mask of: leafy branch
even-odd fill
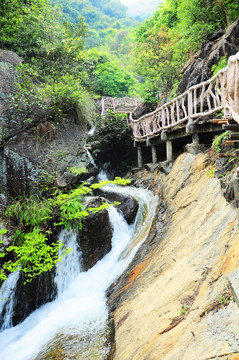
[[[85,208],[84,201],[84,196],[92,194],[93,190],[104,186],[110,183],[121,185],[128,185],[130,181],[118,177],[111,181],[102,181],[98,184],[89,185],[86,183],[66,193],[53,190],[52,196],[42,200],[38,197],[31,196],[27,197],[22,196],[20,199],[13,201],[4,214],[5,220],[12,234],[11,239],[13,244],[0,251],[1,266],[0,273],[0,281],[4,281],[9,273],[13,272],[18,270],[24,272],[26,281],[27,282],[47,271],[50,271],[62,259],[58,257],[58,250],[63,247],[63,243],[52,241],[52,226],[61,226],[68,230],[71,227],[75,232],[82,228],[82,220],[91,213],[95,213],[108,208],[113,205],[118,205],[119,203],[108,204],[104,203],[97,207]],[[70,249],[65,248],[62,257],[70,252]],[[7,230],[0,230],[0,236],[6,234]],[[9,254],[11,258],[9,261]]]

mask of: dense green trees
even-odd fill
[[[2,48],[10,49],[23,56],[38,75],[38,80],[49,85],[46,89],[66,89],[65,94],[69,94],[66,78],[70,79],[70,83],[75,83],[81,92],[88,91],[98,95],[121,96],[138,92],[145,101],[150,102],[169,94],[172,88],[176,89],[180,70],[187,60],[199,47],[202,42],[218,29],[225,29],[237,16],[239,12],[239,6],[238,1],[221,0],[165,0],[154,14],[137,28],[133,39],[133,34],[137,21],[126,16],[126,7],[120,4],[119,0],[27,0],[3,0],[0,9],[0,40]],[[132,63],[137,81],[132,76]],[[132,92],[134,86],[136,90]]]
[[[103,95],[107,96],[118,97],[124,96],[128,94],[135,81],[131,74],[122,68],[120,61],[106,48],[95,48],[87,50],[87,55],[85,64],[88,72],[90,75],[91,88],[93,92],[103,96]]]
[[[135,72],[143,77],[144,80],[140,89],[141,94],[147,101],[151,102],[160,90],[159,96],[166,94],[177,84],[179,72],[182,67],[191,55],[199,48],[200,44],[216,31],[220,29],[225,29],[229,24],[235,20],[239,13],[239,5],[238,1],[221,0],[191,0],[187,1],[179,0],[165,0],[151,18],[147,20],[137,28],[135,35],[135,44],[133,52]]]
[[[126,8],[117,1],[101,1],[80,0],[76,1],[64,0],[3,0],[0,12],[0,23],[1,27],[0,40],[2,48],[14,51],[24,58],[26,66],[18,70],[25,73],[21,78],[17,100],[21,99],[25,105],[31,105],[30,99],[41,102],[43,107],[48,97],[51,101],[51,108],[54,114],[53,118],[67,116],[67,111],[71,111],[73,107],[81,106],[82,102],[89,101],[89,96],[84,96],[88,92],[100,95],[122,96],[127,94],[134,81],[132,77],[118,59],[110,53],[117,54],[119,58],[124,56],[126,47],[130,51],[129,38],[129,32],[121,22],[120,19],[126,19]],[[89,35],[88,47],[99,46],[94,50],[85,51],[85,41]],[[35,85],[29,86],[29,76],[34,75]],[[24,100],[20,93],[23,89],[27,99]],[[105,42],[109,45],[103,49],[101,44]],[[27,85],[23,85],[27,78]]]

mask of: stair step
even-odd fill
[[[229,118],[228,119],[228,124],[230,124],[235,125],[233,124],[238,125],[238,123],[231,117]]]
[[[225,140],[225,145],[228,146],[232,146],[236,148],[239,148],[239,141],[237,140],[227,140],[226,142]]]
[[[227,124],[228,123],[228,119],[214,119],[213,118],[212,123],[223,124]]]
[[[222,126],[223,130],[232,130],[239,131],[239,125],[237,124],[225,124],[223,125]]]
[[[239,132],[230,132],[229,137],[231,140],[239,140]]]

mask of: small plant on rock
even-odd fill
[[[219,153],[221,150],[222,143],[226,140],[229,139],[229,131],[226,131],[221,134],[215,137],[212,144],[212,148],[213,148]]]

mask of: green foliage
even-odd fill
[[[6,229],[1,229],[0,232],[0,238],[3,234],[4,235],[9,231]]]
[[[97,189],[101,188],[106,185],[109,184],[115,184],[123,186],[130,184],[131,181],[127,179],[123,179],[119,177],[116,177],[115,180],[103,180],[96,184],[92,184],[91,187],[93,189]]]
[[[184,315],[187,311],[188,310],[188,306],[187,305],[183,305],[179,313],[179,317],[180,316]]]
[[[154,13],[151,17],[138,27],[135,33],[135,44],[132,53],[135,72],[142,77],[140,89],[140,95],[148,102],[167,94],[179,77],[181,68],[205,40],[216,31],[220,29],[224,29],[237,18],[239,11],[239,6],[238,2],[232,2],[228,0],[191,0],[187,1],[177,0],[166,0],[159,6],[159,10]]]
[[[28,228],[32,230],[34,227],[38,227],[44,225],[48,225],[50,220],[52,219],[52,212],[54,204],[52,199],[41,200],[37,197],[30,196],[29,198],[23,197],[20,199],[13,202],[6,211],[5,214],[7,217],[11,218],[14,223],[18,223],[22,229]]]
[[[86,168],[70,167],[69,169],[71,172],[72,173],[76,175],[80,175],[86,173],[88,173],[88,170]]]
[[[128,116],[127,113],[117,113],[112,110],[108,110],[106,115],[104,119],[102,118],[97,119],[96,124],[97,122],[97,126],[101,128],[102,127],[106,128],[106,131],[110,131],[109,132],[113,131],[121,133],[128,130],[129,128],[127,123],[126,120]]]
[[[220,295],[219,297],[219,301],[221,305],[228,305],[228,298],[227,300],[224,296]]]
[[[110,206],[119,203],[110,204],[104,203],[100,206],[95,208],[85,208],[83,201],[84,196],[92,193],[93,189],[99,188],[110,183],[122,185],[129,184],[131,181],[118,178],[112,181],[102,181],[98,184],[89,185],[83,184],[67,193],[62,193],[56,192],[53,188],[52,196],[43,200],[37,197],[22,197],[18,200],[13,201],[5,212],[5,220],[12,231],[12,245],[7,247],[5,250],[0,252],[1,263],[0,280],[5,280],[9,272],[13,272],[18,270],[23,271],[27,282],[38,276],[44,272],[51,270],[60,259],[58,257],[58,249],[64,245],[58,242],[52,242],[51,236],[52,234],[51,226],[62,226],[66,229],[72,228],[75,232],[82,227],[82,219],[88,216],[90,212],[94,213],[107,208]],[[5,234],[8,230],[0,230],[0,236]],[[64,248],[64,255],[69,253],[70,249]],[[11,253],[13,260],[8,260]]]
[[[219,153],[221,150],[221,146],[224,141],[228,139],[229,139],[229,131],[226,131],[221,134],[215,137],[214,141],[213,139],[212,148],[213,148]]]
[[[88,72],[92,74],[90,76],[91,86],[92,90],[97,94],[106,96],[119,97],[127,95],[134,84],[135,80],[129,72],[123,69],[119,61],[116,57],[111,54],[106,48],[96,48],[88,50],[85,65]]]
[[[25,235],[23,244],[20,246],[14,245],[7,247],[6,252],[11,252],[14,256],[14,261],[9,260],[4,263],[0,273],[0,279],[5,280],[6,276],[6,272],[24,271],[26,282],[30,282],[34,278],[42,274],[43,272],[50,271],[61,258],[58,258],[58,253],[59,247],[63,247],[63,244],[58,242],[59,243],[47,244],[47,236],[40,231],[40,229],[35,228],[32,232]],[[64,249],[65,254],[69,253],[70,249]]]
[[[207,171],[206,176],[210,178],[213,178],[215,173],[215,170],[213,169],[211,169]]]
[[[227,67],[228,61],[227,57],[226,56],[222,56],[224,57],[221,57],[218,63],[218,64],[213,65],[211,69],[211,70],[213,74],[212,74],[213,76],[217,74],[217,72],[218,72],[222,69],[226,67]]]

